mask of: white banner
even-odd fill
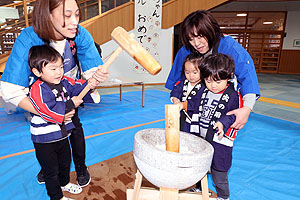
[[[159,63],[160,54],[159,49],[160,49],[159,45],[159,41],[161,32],[162,7],[162,0],[135,0],[135,32],[134,30],[135,39],[154,57]],[[134,64],[134,70],[138,73],[147,73],[147,71],[136,62]]]

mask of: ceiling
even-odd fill
[[[237,0],[233,1],[230,1],[215,8],[210,11],[300,11],[300,1],[296,1],[292,0],[291,1],[277,0]]]

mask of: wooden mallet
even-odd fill
[[[112,31],[111,35],[112,39],[117,42],[119,46],[113,53],[109,58],[101,67],[103,69],[107,69],[112,63],[119,55],[122,51],[123,49],[132,57],[143,67],[147,70],[150,74],[155,75],[160,72],[162,67],[134,38],[133,40],[133,36],[129,34],[126,30],[121,27],[117,27]],[[89,91],[90,90],[88,86],[86,86],[81,92],[78,96],[81,100]]]

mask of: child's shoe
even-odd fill
[[[75,200],[64,196],[63,195],[63,199],[62,197],[61,200]]]
[[[37,176],[38,183],[41,184],[45,184],[45,180],[44,175],[42,170],[40,170]]]
[[[195,187],[191,188],[187,191],[190,192],[201,193],[201,191],[202,193],[201,188]]]
[[[61,187],[62,191],[66,191],[71,193],[73,194],[77,194],[81,193],[82,189],[81,187],[72,183],[68,183],[67,185]]]
[[[217,200],[229,200],[229,198],[223,199],[225,198],[219,197],[217,197]]]

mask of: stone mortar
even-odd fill
[[[158,187],[176,188],[180,190],[185,189],[193,185],[203,178],[208,171],[211,165],[213,154],[213,147],[208,142],[201,138],[184,132],[180,132],[180,153],[165,151],[165,129],[153,128],[150,129],[146,129],[139,131],[135,134],[133,153],[136,164],[143,176],[154,185]]]

